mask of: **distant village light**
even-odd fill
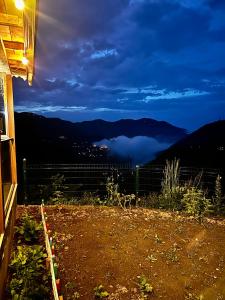
[[[27,58],[25,57],[22,58],[22,62],[24,65],[28,65],[29,62]]]
[[[24,1],[25,0],[15,0],[15,5],[17,9],[22,10],[23,10],[25,6]]]

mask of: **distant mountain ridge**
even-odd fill
[[[151,163],[164,163],[167,159],[171,160],[175,157],[181,159],[181,164],[185,165],[218,168],[225,169],[225,120],[221,120],[203,126],[174,144],[166,150],[159,154],[155,160]]]
[[[143,136],[153,137],[168,142],[173,142],[178,140],[185,136],[186,136],[186,130],[172,125],[163,121],[157,121],[152,119],[144,118],[138,120],[128,119],[122,119],[118,121],[112,122],[97,119],[92,121],[74,122],[74,123],[56,118],[48,118],[38,115],[30,113],[15,113],[16,125],[19,129],[23,126],[32,125],[34,130],[37,128],[42,131],[42,135],[50,135],[54,137],[62,135],[79,139],[81,138],[93,142],[107,138],[107,139],[123,135],[128,137]]]
[[[125,119],[114,122],[110,122],[102,120],[87,121],[74,123],[56,118],[48,118],[32,113],[15,113],[16,139],[18,159],[22,159],[23,157],[27,157],[31,160],[37,162],[70,162],[74,161],[83,162],[75,153],[76,151],[80,156],[81,149],[77,145],[83,145],[82,150],[85,146],[89,147],[94,142],[123,135],[128,137],[143,136],[151,137],[163,142],[173,143],[186,136],[186,130],[181,128],[176,127],[166,122],[146,118],[137,120]]]

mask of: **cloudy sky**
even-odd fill
[[[74,121],[89,120],[99,118],[110,120],[147,117],[170,122],[175,125],[192,130],[197,128],[203,124],[216,120],[225,118],[225,1],[221,0],[62,0],[39,0],[39,9],[36,58],[36,72],[33,86],[29,88],[22,80],[16,78],[14,95],[16,111],[29,111],[51,117],[59,117],[63,119]]]

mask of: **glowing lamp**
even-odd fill
[[[23,10],[25,6],[24,1],[25,0],[15,0],[15,5],[18,10]]]
[[[24,65],[28,65],[29,62],[27,58],[25,57],[23,57],[22,60],[21,60]]]

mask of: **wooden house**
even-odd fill
[[[34,72],[34,56],[35,34],[36,4],[36,0],[0,0],[0,133],[0,197],[0,299],[3,299],[3,292],[7,274],[7,269],[8,265],[13,234],[13,228],[15,217],[17,186],[16,155],[14,120],[13,88],[12,77],[20,77],[27,81],[31,86]]]

